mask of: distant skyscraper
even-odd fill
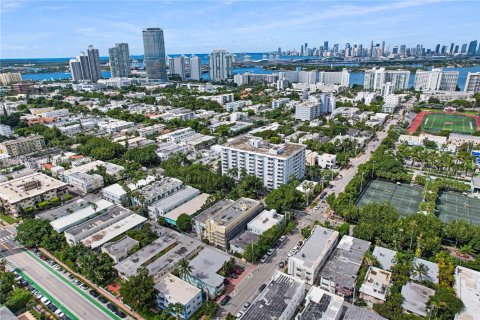
[[[281,47],[279,47],[277,52],[279,56],[281,55],[282,51],[281,52]]]
[[[177,74],[183,81],[186,77],[185,72],[185,57],[183,56],[178,56],[173,58],[173,63],[174,67],[173,74]]]
[[[323,48],[324,46],[324,51],[329,51],[329,45],[328,41],[324,41],[324,45]]]
[[[459,51],[459,45],[455,45],[454,54],[457,54]]]
[[[209,56],[210,76],[210,80],[215,81],[220,81],[225,80],[232,75],[232,55],[223,49],[218,50],[214,50]]]
[[[440,46],[442,45],[438,44],[437,44],[435,48],[435,53],[438,54],[440,53]]]
[[[201,80],[201,61],[199,57],[194,55],[192,56],[191,56],[189,61],[190,63],[190,79],[195,80]]]
[[[400,55],[404,56],[406,53],[406,45],[401,45],[400,48],[400,52],[399,50]]]
[[[110,66],[112,77],[130,77],[130,61],[129,48],[127,43],[117,43],[114,47],[109,49],[109,56]]]
[[[477,46],[477,42],[478,41],[474,40],[472,41],[471,41],[468,47],[468,49],[467,54],[470,55],[475,55],[476,53]]]
[[[449,53],[451,54],[449,55],[452,55],[454,51],[454,43],[451,43],[450,49]]]
[[[381,56],[384,56],[385,54],[385,41],[382,41],[381,48]]]
[[[159,28],[148,28],[143,30],[144,58],[144,62],[147,74],[147,78],[152,80],[167,81],[166,61],[164,39],[163,29]]]
[[[72,79],[74,81],[79,81],[84,80],[81,65],[81,63],[78,58],[74,58],[69,61],[69,63]]]
[[[96,81],[102,77],[101,69],[100,65],[99,50],[94,48],[93,45],[90,45],[87,50],[89,67],[90,69],[90,76],[91,76],[90,80],[95,81]]]
[[[461,53],[466,53],[467,49],[467,44],[463,44],[461,48]]]

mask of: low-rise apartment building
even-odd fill
[[[358,271],[359,272],[365,253],[369,250],[370,242],[349,236],[346,235],[342,238],[329,261],[325,265],[320,274],[320,287],[323,289],[341,296],[348,298],[352,296],[354,292]]]
[[[297,278],[304,281],[308,284],[313,285],[318,274],[330,255],[334,250],[339,238],[339,232],[319,226],[315,226],[309,238],[307,238],[299,251],[288,259],[288,273]]]
[[[281,224],[284,220],[284,216],[277,213],[275,209],[270,210],[265,210],[263,211],[251,221],[247,225],[247,230],[256,234],[261,235],[266,231],[273,227]]]
[[[32,136],[19,138],[14,140],[8,140],[0,143],[0,153],[4,153],[10,155],[8,156],[14,157],[22,155],[40,151],[45,148],[45,141],[43,136],[38,135]]]
[[[240,198],[240,199],[219,211],[212,217],[206,221],[205,229],[206,237],[211,245],[215,246],[224,250],[228,250],[228,241],[244,230],[247,225],[254,217],[260,213],[264,206],[259,201],[247,198]]]
[[[203,301],[202,295],[202,291],[198,288],[183,280],[171,274],[169,274],[156,283],[154,287],[157,293],[156,296],[156,303],[160,308],[165,309],[171,305],[180,304],[183,308],[183,313],[176,316],[181,317],[185,320],[189,319],[201,306]],[[176,315],[173,311],[172,315]]]
[[[380,304],[385,302],[389,289],[391,283],[392,273],[372,266],[370,266],[365,277],[365,279],[359,290],[360,294],[360,298],[363,299],[371,308],[375,304]]]
[[[19,215],[22,211],[22,210],[30,207],[35,208],[40,202],[47,201],[55,197],[62,198],[68,191],[67,185],[63,182],[50,177],[41,173],[36,173],[14,179],[0,184],[0,206],[7,212],[15,216]]]

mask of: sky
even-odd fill
[[[410,0],[342,1],[289,1],[285,0],[255,1],[237,1],[173,0],[169,1],[139,0],[135,1],[119,0],[69,0],[55,1],[33,0],[0,0],[0,58],[29,58],[72,57],[87,49],[91,44],[100,49],[100,56],[106,56],[108,48],[119,42],[125,42],[129,44],[131,54],[143,54],[142,29],[149,27],[160,27],[164,29],[166,54],[207,53],[214,49],[221,48],[233,52],[263,52],[295,49],[299,52],[301,44],[307,42],[310,47],[318,47],[328,40],[331,46],[337,42],[344,49],[345,43],[369,45],[372,40],[377,44],[384,40],[391,46],[405,44],[410,48],[422,42],[426,48],[432,48],[438,43],[450,46],[451,42],[461,44],[480,39],[480,1]]]

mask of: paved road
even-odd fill
[[[0,243],[2,254],[7,260],[21,270],[41,287],[80,319],[91,320],[102,320],[113,319],[95,306],[67,284],[49,269],[27,253],[25,249],[18,247],[11,239],[3,239]],[[5,229],[1,232],[5,233]]]

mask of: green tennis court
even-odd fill
[[[469,197],[457,192],[448,191],[446,192],[441,192],[438,199],[437,208],[437,212],[438,216],[442,221],[447,222],[454,220],[461,219],[465,220],[471,223],[476,225],[480,225],[480,199],[473,198]]]
[[[416,186],[412,186],[408,184],[403,184],[397,185],[396,183],[379,180],[372,180],[368,185],[360,197],[357,203],[358,207],[374,202],[383,202],[388,201],[395,207],[396,207],[400,215],[406,215],[411,213],[415,213],[419,211],[419,205],[422,199],[422,187]]]
[[[469,134],[473,133],[477,130],[475,118],[459,114],[451,114],[431,113],[424,116],[421,127],[422,131],[433,133],[437,133],[443,130],[449,130],[452,132]]]

